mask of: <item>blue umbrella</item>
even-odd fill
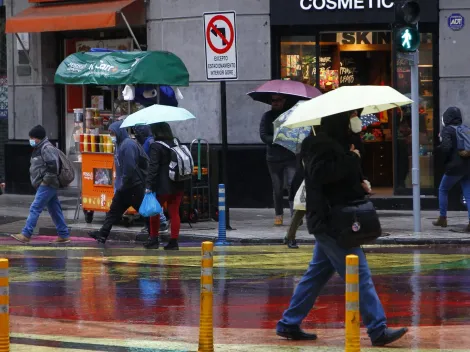
[[[282,114],[273,122],[274,128],[274,134],[273,143],[280,145],[296,154],[300,152],[301,145],[303,140],[309,135],[312,129],[311,127],[289,128],[281,126],[295,110],[304,101],[300,101],[296,105],[286,112]]]
[[[360,118],[362,122],[362,128],[365,128],[375,123],[380,122],[380,121],[376,116],[375,114],[368,114],[366,115],[360,116]]]

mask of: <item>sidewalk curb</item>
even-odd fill
[[[418,238],[414,237],[393,237],[393,235],[388,234],[378,239],[370,244],[385,245],[470,245],[470,238],[428,238],[422,237]],[[269,245],[282,244],[282,239],[270,238],[242,238],[234,236],[228,236],[227,241],[234,244],[248,244]],[[129,242],[134,241],[141,242],[145,241],[146,236],[141,236],[136,232],[128,232],[120,230],[116,231],[111,231],[110,240],[118,240],[122,242],[128,240]],[[216,241],[217,237],[216,230],[213,235],[206,235],[182,233],[179,237],[180,242],[209,241]],[[88,238],[89,229],[71,229],[71,236],[76,237],[83,237]],[[56,235],[56,228],[49,227],[39,228],[40,235]],[[315,240],[313,235],[311,239],[297,239],[298,244],[314,244]],[[165,234],[160,236],[163,241],[168,240],[170,235]],[[229,234],[234,234],[234,231]]]

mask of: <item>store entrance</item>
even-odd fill
[[[323,92],[328,92],[342,86],[365,85],[392,85],[392,37],[389,31],[353,31],[349,32],[321,32],[316,36],[283,37],[281,41],[281,75],[283,79],[292,79],[316,86]],[[363,165],[364,173],[370,180],[375,194],[383,196],[393,196],[394,177],[393,138],[393,123],[390,111],[375,115],[379,121],[363,129],[361,133],[362,137]]]
[[[326,32],[320,34],[319,88],[326,92],[342,86],[365,85],[392,85],[392,47],[391,32],[360,31],[362,32]],[[364,173],[373,186],[373,192],[378,195],[388,196],[393,194],[393,155],[392,132],[393,124],[390,112],[384,112],[376,115],[378,121],[365,128],[361,132],[363,143],[361,147],[363,154],[362,161]]]

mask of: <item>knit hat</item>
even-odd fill
[[[43,140],[46,136],[46,132],[43,126],[39,125],[37,125],[30,130],[29,135],[30,137],[40,139],[38,140]]]

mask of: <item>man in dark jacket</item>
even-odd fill
[[[444,127],[441,132],[441,136],[442,142],[439,148],[443,158],[445,166],[445,173],[442,178],[439,189],[439,203],[440,215],[437,221],[432,222],[434,226],[443,227],[447,227],[447,218],[448,196],[449,191],[455,184],[460,183],[467,205],[469,219],[469,223],[466,228],[466,232],[470,232],[470,159],[461,157],[458,152],[457,145],[457,128],[462,125],[462,117],[460,109],[456,107],[450,107],[445,112],[442,119]]]
[[[108,237],[113,225],[125,212],[131,205],[134,209],[138,210],[143,200],[145,193],[144,183],[148,166],[148,158],[142,148],[133,140],[128,135],[126,130],[120,128],[122,120],[114,123],[109,127],[111,138],[115,146],[115,166],[116,170],[115,189],[115,193],[109,211],[106,215],[104,223],[99,231],[90,232],[89,236],[104,244]]]
[[[263,115],[260,124],[260,138],[266,144],[267,148],[266,158],[272,182],[275,212],[275,226],[283,226],[283,203],[284,177],[287,176],[287,187],[290,192],[290,186],[296,170],[296,158],[294,153],[287,149],[279,145],[273,143],[274,135],[274,129],[273,122],[284,112],[290,109],[297,102],[291,101],[284,96],[276,94],[272,96],[272,109]],[[293,211],[293,202],[290,202],[291,216]]]
[[[30,144],[34,149],[31,157],[30,178],[32,186],[37,190],[34,201],[31,205],[29,215],[21,234],[12,235],[13,238],[23,243],[29,243],[32,236],[39,217],[45,207],[47,207],[49,213],[56,227],[59,236],[53,243],[69,243],[69,230],[66,224],[62,211],[60,202],[57,196],[57,190],[60,186],[58,177],[60,166],[60,159],[57,149],[51,144],[46,136],[46,132],[42,125],[38,125],[29,132],[29,140]]]
[[[139,144],[141,144],[146,154],[150,159],[150,147],[155,141],[151,128],[147,125],[140,125],[134,127],[135,135],[137,140]],[[161,234],[168,233],[169,226],[162,207],[162,211],[160,214],[160,228],[159,233]],[[149,219],[146,219],[146,224],[142,231],[144,233],[149,234],[149,222],[148,224]]]

